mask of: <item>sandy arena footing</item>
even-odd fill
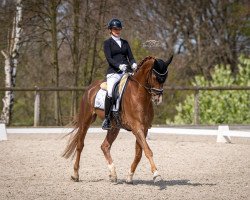
[[[70,180],[73,170],[73,161],[64,159],[60,156],[66,144],[66,139],[61,139],[63,135],[57,134],[8,134],[8,140],[0,142],[0,200],[13,199],[49,199],[72,199],[144,199],[162,199],[181,200],[185,199],[196,200],[204,199],[209,200],[221,199],[230,200],[245,200],[250,199],[250,139],[245,139],[235,138],[232,144],[224,144],[216,143],[216,138],[211,136],[182,136],[164,135],[158,134],[152,135],[149,144],[154,154],[154,160],[163,179],[157,186],[153,182],[149,163],[144,154],[140,163],[134,176],[134,185],[126,185],[125,178],[132,162],[134,157],[135,139],[133,135],[128,133],[123,133],[119,135],[113,146],[111,151],[116,167],[118,178],[118,183],[114,184],[109,182],[107,165],[101,150],[100,146],[106,134],[94,133],[86,135],[85,146],[81,157],[80,170],[80,182],[77,183]]]

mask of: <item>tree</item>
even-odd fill
[[[80,87],[89,85],[93,80],[105,78],[107,63],[103,53],[103,41],[110,35],[106,27],[108,21],[112,18],[117,17],[123,21],[124,28],[121,36],[129,41],[135,57],[138,62],[147,55],[151,55],[165,59],[174,52],[175,54],[173,62],[169,69],[169,75],[166,85],[190,85],[192,79],[195,75],[202,74],[209,80],[211,77],[210,72],[216,64],[230,64],[233,74],[237,74],[238,55],[242,53],[249,56],[249,26],[249,8],[246,0],[237,0],[223,1],[213,0],[195,1],[191,0],[181,1],[161,0],[157,1],[145,0],[121,0],[117,1],[111,0],[88,0],[84,1],[76,0],[27,0],[22,2],[23,6],[22,35],[22,47],[19,52],[18,75],[15,83],[20,87],[34,87],[75,86]],[[41,125],[67,124],[70,117],[75,114],[82,92],[72,93],[60,91],[60,95],[53,92],[41,92]],[[0,2],[0,50],[7,50],[9,42],[8,37],[11,33],[12,23],[15,7],[15,1],[5,1]],[[156,108],[154,123],[164,123],[166,118],[174,116],[176,112],[175,105],[184,100],[187,93],[181,92],[166,91],[164,97],[164,103]],[[13,109],[13,119],[17,122],[22,118],[32,123],[33,110],[32,112],[33,93],[25,92],[15,92],[15,105]],[[0,67],[0,85],[4,87],[4,70]],[[0,64],[4,67],[4,57],[0,55]],[[155,41],[155,46],[149,48],[150,41]],[[22,117],[22,110],[25,110],[26,117]],[[2,91],[0,97],[5,96]]]
[[[230,124],[250,124],[250,91],[200,91],[199,98],[200,112],[200,120],[201,124],[221,124],[225,123]],[[192,82],[193,86],[230,86],[234,85],[241,86],[250,86],[250,79],[249,81],[250,74],[250,59],[245,57],[240,57],[240,64],[238,65],[239,73],[235,77],[233,76],[229,65],[225,66],[221,65],[217,65],[212,73],[212,80],[210,81],[206,80],[203,76],[196,76],[194,81]],[[174,119],[174,123],[181,124],[189,124],[194,123],[193,119],[194,111],[194,100],[193,95],[188,95],[185,101],[179,104],[176,108],[178,112]],[[166,123],[171,123],[169,119]]]
[[[59,49],[58,38],[58,31],[57,24],[58,17],[57,12],[58,14],[58,8],[61,2],[61,0],[52,0],[54,1],[49,1],[49,18],[51,22],[50,24],[51,42],[51,50],[53,55],[52,58],[52,63],[54,70],[54,85],[55,87],[59,87],[59,68],[58,53]],[[61,122],[61,113],[60,104],[59,93],[57,90],[55,93],[55,108],[54,106],[55,112],[55,117],[56,125],[62,125]]]
[[[21,25],[22,17],[22,2],[21,0],[17,0],[16,3],[16,10],[13,22],[12,32],[9,39],[9,43],[8,50],[6,51],[2,50],[1,52],[3,55],[5,59],[5,87],[15,87],[16,77],[16,73],[18,64],[18,60],[20,45],[21,35],[22,29]],[[14,95],[13,91],[7,91],[5,92],[5,96],[3,99],[3,108],[1,116],[1,121],[4,123],[8,125],[10,123],[12,115],[12,110],[14,102]]]
[[[248,37],[249,9],[248,2],[244,0],[221,1],[217,0],[213,0],[195,1],[191,0],[183,1],[168,1],[164,0],[160,1],[140,0],[139,2],[140,6],[134,8],[136,16],[141,19],[138,23],[138,27],[142,38],[146,40],[150,37],[157,38],[161,44],[162,50],[161,56],[166,57],[173,52],[184,55],[175,59],[180,59],[184,56],[185,64],[181,69],[189,68],[189,74],[195,75],[198,74],[203,74],[206,78],[210,79],[210,69],[218,63],[223,64],[229,64],[234,76],[237,72],[238,55],[244,52],[249,52],[248,48],[249,42]],[[185,79],[185,73],[179,72]]]
[[[78,0],[73,0],[73,42],[72,51],[73,67],[73,71],[74,81],[73,86],[76,87],[78,86],[78,81],[80,62],[80,56],[79,52],[80,42],[80,31],[79,27],[80,11],[80,1]],[[77,94],[78,93],[74,92],[72,94],[72,99],[71,116],[74,116],[77,112]]]
[[[53,74],[52,75],[51,79],[46,83],[50,85],[50,81],[51,81],[54,87],[59,87],[60,83],[59,58],[59,50],[62,44],[64,39],[59,33],[60,25],[63,18],[63,14],[61,14],[59,9],[61,6],[61,0],[55,0],[51,1],[45,0],[29,0],[24,2],[25,10],[25,18],[24,22],[25,32],[25,45],[35,50],[32,55],[36,57],[38,52],[47,57],[46,64],[44,63],[40,66],[43,67],[47,64],[50,69],[47,69],[47,74]],[[54,120],[56,125],[61,125],[61,113],[59,92],[54,92]],[[39,55],[38,59],[41,60],[41,55]],[[50,78],[49,75],[46,78]],[[33,47],[37,47],[36,49]]]

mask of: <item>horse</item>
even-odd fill
[[[172,60],[173,56],[170,57],[166,62],[151,56],[148,56],[139,63],[136,71],[128,77],[127,83],[120,105],[120,114],[121,124],[124,129],[131,130],[136,139],[135,148],[135,156],[126,179],[126,183],[133,183],[133,176],[142,156],[143,151],[151,166],[151,171],[153,175],[153,180],[155,183],[162,180],[153,159],[153,153],[148,144],[146,138],[148,133],[148,129],[151,128],[154,114],[153,103],[158,104],[162,102],[163,89],[163,85],[167,78],[168,72],[168,67]],[[104,111],[96,108],[94,106],[95,97],[100,88],[102,81],[99,80],[91,84],[84,93],[81,101],[79,114],[74,124],[74,131],[70,132],[70,137],[67,145],[62,155],[63,157],[68,158],[76,154],[76,157],[74,165],[74,173],[71,177],[72,181],[79,182],[79,164],[81,155],[84,145],[84,140],[89,127],[95,121],[97,116],[104,120]],[[112,144],[115,140],[121,128],[116,126],[113,119],[111,119],[111,129],[107,131],[106,137],[101,145],[101,148],[108,164],[109,173],[109,179],[112,183],[117,181],[117,176],[115,166],[112,159],[110,151]]]

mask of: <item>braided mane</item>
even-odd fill
[[[140,69],[141,66],[147,61],[151,59],[155,59],[156,58],[152,56],[148,56],[144,58],[138,65],[138,69],[136,70]]]

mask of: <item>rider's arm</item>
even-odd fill
[[[109,40],[106,40],[104,43],[104,53],[107,60],[110,65],[115,68],[119,69],[119,67],[120,63],[117,62],[112,58],[111,53],[110,44]]]
[[[128,49],[128,57],[129,61],[131,64],[136,63],[136,62],[133,56],[129,43],[127,43]]]

